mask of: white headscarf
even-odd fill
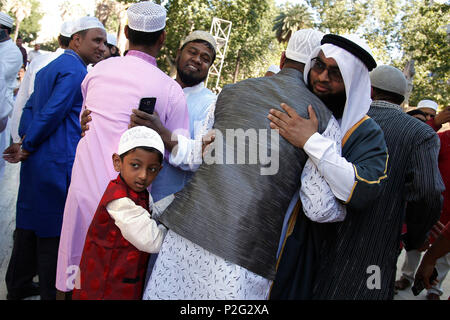
[[[341,73],[344,81],[347,100],[345,105],[342,119],[340,120],[341,140],[349,130],[367,114],[371,104],[371,86],[368,68],[362,61],[351,53],[342,48],[332,44],[326,43],[315,49],[311,54],[305,66],[304,79],[308,84],[308,77],[311,67],[311,59],[317,57],[320,51],[324,52],[325,57],[335,59]]]

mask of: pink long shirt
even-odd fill
[[[109,182],[118,176],[113,167],[112,156],[117,150],[120,137],[128,128],[132,109],[137,109],[141,98],[146,97],[157,97],[155,109],[165,126],[172,131],[178,129],[184,136],[189,137],[189,119],[185,96],[180,86],[172,79],[157,68],[156,61],[154,57],[138,51],[129,51],[126,57],[110,58],[96,65],[88,74],[82,84],[82,90],[84,101],[82,112],[86,108],[92,111],[91,115],[92,120],[89,124],[89,129],[78,144],[72,172],[72,176],[65,207],[58,256],[56,287],[62,291],[69,291],[73,289],[74,281],[73,275],[80,261],[86,234],[96,209]]]

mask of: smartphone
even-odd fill
[[[414,295],[415,296],[419,295],[421,291],[425,288],[425,285],[423,281],[419,281],[418,283],[414,283],[413,287],[411,289]],[[429,282],[431,285],[433,281],[435,281],[438,275],[436,268],[434,268],[433,272],[430,278],[429,277]]]
[[[5,29],[0,29],[0,42],[1,42],[7,39],[8,38],[8,34]]]
[[[138,109],[147,113],[152,114],[153,114],[156,102],[156,97],[152,97],[148,98],[142,98],[140,101],[139,107]]]

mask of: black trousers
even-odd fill
[[[33,277],[37,274],[39,278],[40,292],[41,300],[56,300],[56,289],[55,285],[56,277],[57,260],[59,244],[59,237],[47,238],[41,238],[37,237],[34,231],[17,228],[14,233],[14,244],[5,279],[8,293],[15,294],[25,289],[31,285]]]

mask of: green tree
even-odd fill
[[[19,33],[20,33],[24,42],[29,43],[36,41],[39,32],[41,27],[40,25],[40,21],[44,15],[39,9],[40,8],[40,4],[38,0],[31,0],[31,14],[26,18],[22,21]]]
[[[24,42],[31,42],[37,38],[37,34],[40,30],[40,26],[39,22],[43,15],[39,10],[40,4],[38,0],[8,0],[2,3],[2,8],[7,11],[9,15],[15,19],[14,25],[12,29],[13,34],[13,38],[15,41],[20,34]]]
[[[261,76],[274,59],[279,60],[281,49],[276,40],[273,33],[273,18],[277,13],[277,9],[273,0],[262,0],[258,1],[244,0],[229,0],[225,1],[216,1],[217,5],[215,15],[220,18],[233,22],[228,51],[222,72],[221,85],[242,80],[247,78]]]
[[[317,28],[326,33],[345,34],[355,32],[364,22],[369,13],[369,1],[353,0],[337,0],[333,1],[327,0],[308,0],[307,3],[317,13],[316,26]]]
[[[447,24],[450,19],[450,5],[447,4],[421,0],[411,0],[406,10],[406,15],[402,18],[401,44],[404,54],[402,63],[404,64],[411,59],[415,61],[415,75],[413,83],[414,87],[410,99],[410,105],[417,105],[418,101],[428,98],[436,101],[441,105],[449,105],[450,88],[449,84],[450,74],[450,50],[449,41],[447,33]]]
[[[276,18],[275,17],[273,30],[278,41],[279,42],[285,43],[289,42],[289,40],[293,32],[301,29],[310,28],[313,26],[313,19],[308,7],[304,5],[297,5],[293,6],[289,4],[284,7]]]

